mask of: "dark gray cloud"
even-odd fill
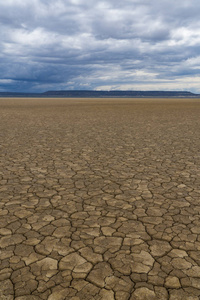
[[[100,1],[96,0],[85,1],[81,0],[8,0],[0,2],[0,91],[29,91],[34,92],[55,89],[107,89],[158,90],[162,89],[171,90],[189,90],[200,93],[200,25],[199,16],[200,2],[196,0],[164,0],[160,1],[154,0],[125,0],[121,1],[111,0]]]

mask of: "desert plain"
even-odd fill
[[[64,300],[199,300],[200,294],[200,99],[74,99],[0,98],[0,289],[0,300]]]

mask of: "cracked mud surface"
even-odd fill
[[[66,299],[75,300],[157,300],[198,300],[200,296],[200,139],[200,104],[199,100],[132,99],[0,99],[0,264],[0,300],[35,300],[39,299],[58,300]]]

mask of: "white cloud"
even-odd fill
[[[200,44],[200,28],[193,29],[182,27],[180,27],[172,31],[171,36],[171,40],[170,45],[174,46],[178,45],[182,45],[193,46]]]
[[[174,90],[188,91],[193,90],[198,93],[200,93],[200,76],[195,78],[189,77],[183,79],[169,80],[165,80],[167,81],[161,80],[153,81],[149,83],[140,82],[129,84],[108,85],[104,85],[96,87],[96,90],[135,90],[154,91],[156,90],[161,91],[165,90],[169,91]]]
[[[0,84],[8,84],[13,83],[13,80],[9,79],[0,79]]]
[[[54,44],[56,41],[56,35],[51,33],[47,32],[41,28],[37,28],[32,31],[22,30],[15,30],[11,35],[11,40],[15,43],[22,45],[38,47],[42,47],[40,46],[45,45]]]

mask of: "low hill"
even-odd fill
[[[200,95],[194,94],[190,92],[180,91],[95,91],[85,90],[81,91],[79,90],[76,90],[72,91],[48,91],[44,93],[43,94],[43,95],[50,96],[71,97],[95,97],[93,98],[100,97],[139,97],[137,98],[144,97],[173,97],[182,97],[186,98],[195,97],[200,97]]]

